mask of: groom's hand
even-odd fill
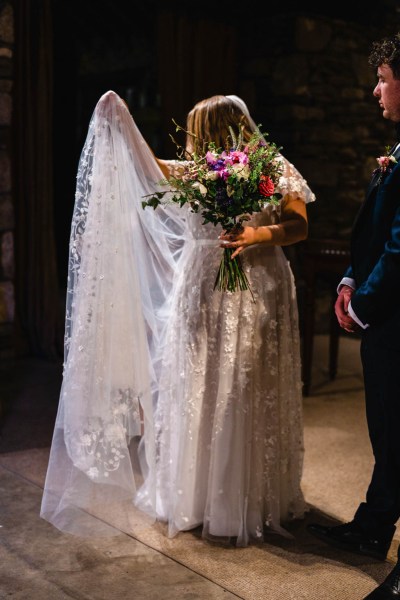
[[[357,324],[351,317],[348,313],[348,306],[350,302],[352,295],[354,291],[350,286],[343,285],[340,291],[337,299],[335,305],[335,313],[337,317],[340,327],[347,331],[351,333],[357,331]]]

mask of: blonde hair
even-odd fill
[[[216,95],[198,102],[187,115],[186,129],[188,133],[186,140],[186,149],[188,153],[201,150],[204,143],[211,142],[215,142],[217,147],[226,148],[230,141],[230,136],[229,127],[232,127],[233,131],[237,134],[239,124],[243,125],[243,135],[245,140],[249,140],[253,132],[247,116],[238,104],[232,98],[222,95]]]

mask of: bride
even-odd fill
[[[71,230],[67,300],[64,374],[40,515],[59,529],[80,535],[114,535],[120,531],[133,532],[142,525],[144,517],[166,523],[168,536],[201,526],[203,536],[211,540],[232,541],[240,546],[263,539],[268,530],[288,535],[284,523],[304,516],[305,504],[300,484],[303,458],[302,405],[297,304],[292,272],[281,247],[307,237],[306,203],[315,199],[304,178],[282,155],[284,170],[277,189],[283,195],[279,206],[267,205],[263,211],[254,215],[242,233],[232,237],[210,224],[203,225],[201,215],[171,204],[142,209],[143,197],[161,190],[159,180],[179,172],[179,162],[156,159],[138,130],[123,100],[113,92],[106,92],[96,106],[78,168],[76,198]],[[204,139],[224,142],[230,130],[241,120],[249,137],[256,127],[244,102],[236,96],[214,96],[198,103],[188,115],[187,129]],[[223,244],[239,252],[255,299],[247,292],[221,292],[213,290]]]

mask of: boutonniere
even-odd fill
[[[382,183],[381,182],[384,176],[391,172],[394,166],[398,161],[393,155],[389,154],[390,150],[389,146],[385,147],[386,154],[382,156],[376,158],[378,164],[378,168],[374,170],[373,175],[379,172],[379,176],[378,183]]]

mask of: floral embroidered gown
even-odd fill
[[[203,225],[200,214],[187,213],[193,241],[185,246],[180,279],[173,306],[160,382],[160,391],[155,419],[158,447],[156,493],[158,518],[167,521],[170,535],[202,525],[204,536],[213,539],[233,538],[237,545],[245,545],[252,540],[262,540],[265,532],[271,530],[284,533],[283,523],[304,516],[305,504],[300,484],[303,458],[302,390],[297,305],[293,273],[281,247],[251,246],[240,254],[254,297],[249,292],[221,293],[213,289],[222,253],[216,240],[220,231],[211,224]],[[280,181],[282,191],[297,191],[305,201],[315,198],[291,163],[285,162],[285,175]],[[249,224],[259,226],[279,222],[280,207],[270,206],[253,217]],[[144,501],[147,492],[145,484],[139,493]]]

